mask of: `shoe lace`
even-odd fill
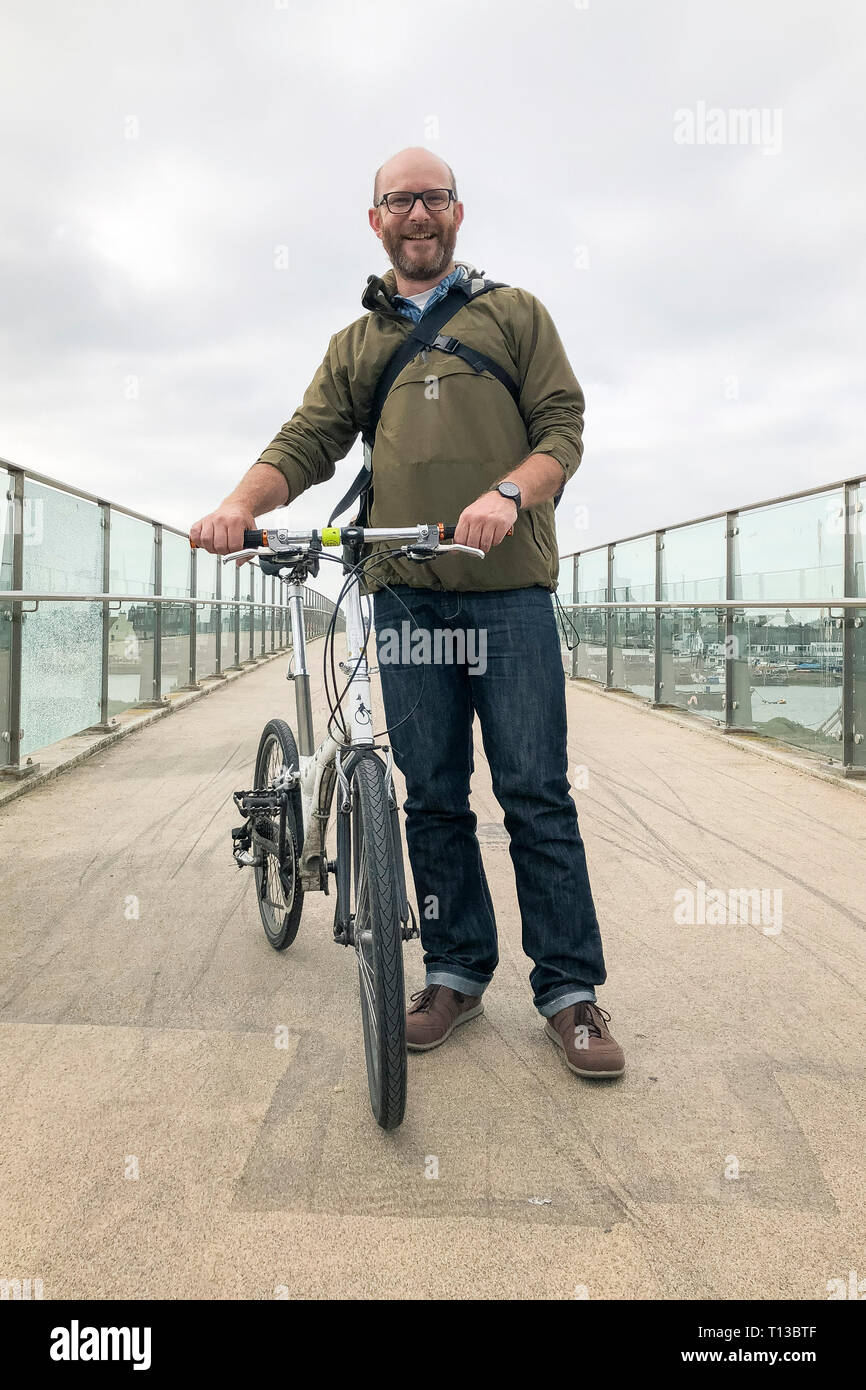
[[[596,1013],[608,1024],[612,1017],[599,1006],[586,1001],[575,1005],[575,1014],[574,1021],[575,1025],[579,1024],[587,1027],[590,1035],[601,1038],[602,1034],[595,1015]]]
[[[429,1011],[436,993],[442,987],[438,985],[428,986],[410,996],[410,1002],[415,1006],[409,1011],[413,1013],[425,1012]]]

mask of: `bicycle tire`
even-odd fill
[[[267,853],[265,865],[254,867],[257,901],[261,919],[269,943],[275,950],[284,951],[296,938],[303,909],[304,893],[299,881],[298,866],[303,838],[303,817],[300,790],[296,784],[289,794],[286,816],[286,853],[282,864],[277,864],[278,855]],[[294,770],[299,768],[297,748],[291,727],[282,719],[272,719],[262,732],[256,760],[254,785],[257,790],[267,788],[281,765]],[[268,822],[267,838],[279,844],[279,819],[266,816],[256,816],[256,823],[259,828],[263,820]]]
[[[406,1023],[399,885],[384,769],[379,759],[365,755],[359,759],[352,775],[352,865],[355,949],[358,967],[364,1042],[371,1107],[377,1123],[385,1130],[397,1128],[405,1114],[407,1079]]]

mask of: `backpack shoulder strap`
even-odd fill
[[[478,296],[493,289],[508,287],[503,283],[476,277],[461,279],[451,286],[446,295],[421,319],[385,365],[373,394],[369,417],[362,433],[364,448],[364,463],[347,492],[333,510],[329,519],[329,525],[357,499],[361,498],[358,525],[367,525],[372,489],[372,447],[385,399],[404,367],[422,350],[435,348],[461,357],[477,372],[487,371],[505,386],[519,408],[519,387],[502,367],[487,355],[470,348],[455,338],[442,334],[441,330],[460,308]],[[564,482],[553,499],[554,509],[558,505],[564,486]]]
[[[439,346],[436,340],[441,336],[441,329],[467,303],[482,294],[504,286],[497,282],[476,278],[462,278],[450,287],[447,293],[420,320],[385,365],[374,390],[369,413],[362,435],[371,448],[386,397],[403,369],[423,350]]]
[[[463,277],[452,285],[446,294],[414,327],[412,331],[396,350],[386,364],[375,387],[368,419],[362,431],[364,447],[364,464],[344,496],[332,511],[329,524],[357,499],[362,498],[358,524],[366,524],[360,519],[368,513],[372,476],[372,447],[385,399],[401,371],[422,349],[434,347],[443,327],[463,306],[474,298],[495,288],[506,287],[503,283],[476,277]],[[489,359],[485,359],[485,365],[489,365]]]

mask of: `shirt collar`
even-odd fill
[[[396,293],[392,294],[392,300],[402,315],[418,320],[437,302],[442,298],[456,281],[467,277],[467,269],[462,263],[457,265],[453,271],[435,286],[422,309],[408,298]]]

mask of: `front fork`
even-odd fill
[[[360,756],[375,756],[372,724],[369,670],[365,654],[364,624],[357,584],[350,588],[345,598],[347,662],[340,665],[350,678],[344,701],[348,703],[350,744],[338,743],[330,733],[317,755],[315,751],[304,623],[304,592],[301,583],[287,585],[293,646],[286,678],[295,683],[297,722],[297,745],[301,766],[296,775],[300,784],[303,818],[303,846],[298,865],[300,885],[305,891],[328,891],[328,873],[335,873],[337,886],[334,937],[339,944],[354,945],[351,899],[352,855],[351,818],[351,777]],[[397,802],[393,782],[393,759],[389,748],[384,773],[399,894],[399,910],[403,940],[420,935],[407,895]],[[327,860],[326,841],[334,790],[337,786],[337,861]]]
[[[334,923],[334,941],[342,945],[354,945],[354,915],[351,910],[351,889],[353,854],[352,835],[352,804],[351,783],[354,770],[360,758],[372,756],[381,763],[373,749],[349,751],[344,761],[337,755],[338,800],[336,829],[337,847],[336,863],[331,866],[336,872],[337,898]],[[393,763],[391,750],[387,749],[387,758],[384,770],[386,793],[388,800],[394,862],[397,876],[399,912],[402,940],[417,938],[420,932],[407,896],[398,807],[393,781]]]

